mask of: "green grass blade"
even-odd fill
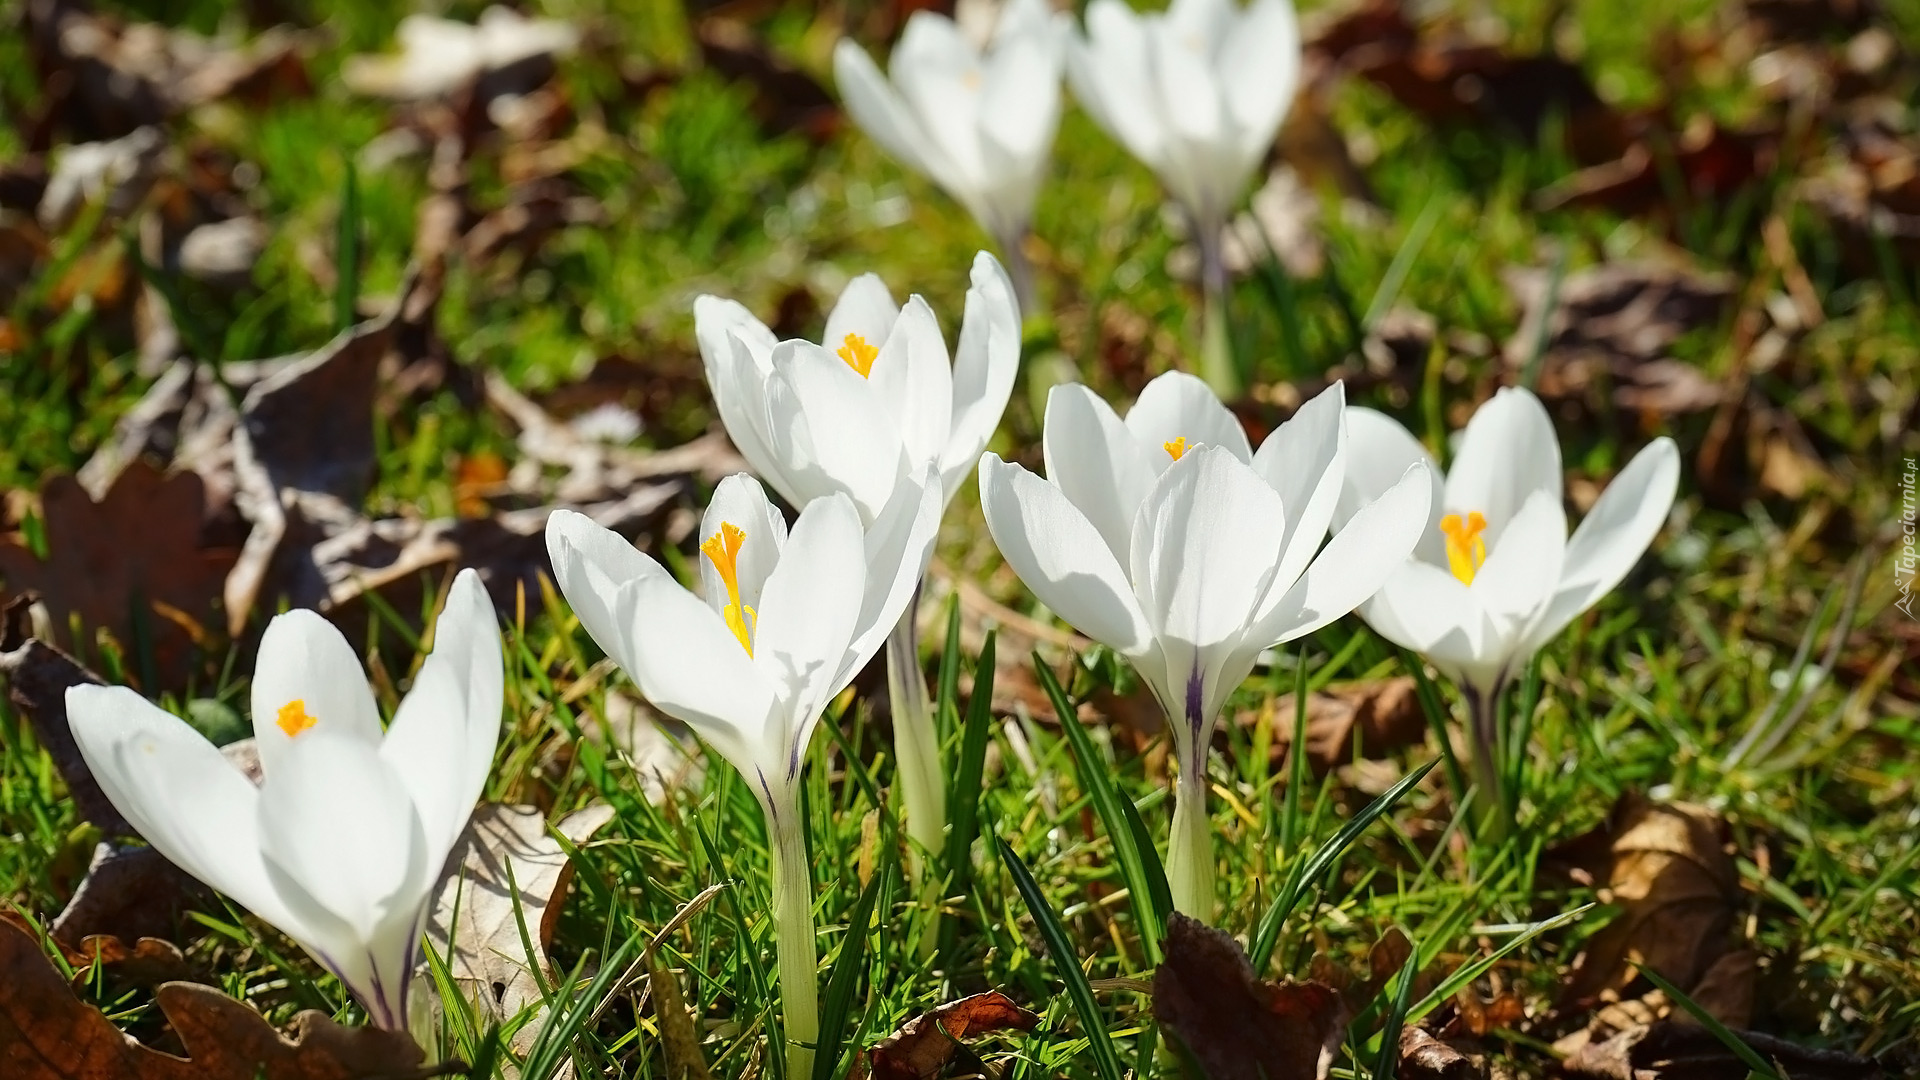
[[[870,923],[876,900],[884,888],[895,864],[889,861],[881,865],[859,896],[849,915],[846,933],[830,973],[826,993],[822,1001],[817,1046],[812,1080],[832,1080],[845,1049],[847,1023],[854,997],[866,965],[866,951],[871,932]]]
[[[1412,989],[1421,964],[1419,946],[1415,943],[1400,972],[1392,1008],[1381,1031],[1380,1049],[1373,1074],[1373,1080],[1393,1080],[1399,1060],[1399,1045],[1407,1014],[1411,1005]]]
[[[1770,1063],[1736,1033],[1694,1001],[1663,976],[1650,967],[1629,959],[1636,969],[1666,995],[1670,1000],[1684,1009],[1734,1054],[1755,1074],[1767,1080],[1781,1080],[1780,1075]]]
[[[1122,1068],[1099,1007],[1068,935],[1028,869],[1011,846],[1004,839],[996,838],[1001,858],[1028,908],[1067,989],[1069,997],[1085,1031],[1096,1074],[1103,1080],[1122,1080]]]
[[[961,746],[947,803],[950,817],[944,857],[947,879],[946,896],[966,895],[972,890],[972,846],[978,835],[979,805],[983,790],[984,759],[992,720],[991,702],[995,678],[996,632],[988,631],[975,666],[972,695],[962,733]],[[941,955],[950,959],[958,942],[958,921],[945,917],[941,921]]]
[[[350,157],[346,162],[336,237],[337,282],[334,297],[334,327],[337,333],[351,328],[357,322],[357,304],[360,288],[360,241],[361,215],[357,169]]]
[[[1459,967],[1429,993],[1406,1014],[1406,1022],[1414,1024],[1434,1009],[1450,1000],[1462,989],[1477,979],[1501,959],[1542,934],[1574,922],[1593,908],[1594,904],[1587,904],[1568,912],[1527,926],[1490,955]]]
[[[1155,907],[1155,894],[1170,895],[1157,857],[1153,869],[1160,880],[1156,889],[1135,832],[1118,803],[1125,801],[1115,788],[1107,769],[1084,726],[1078,721],[1076,709],[1043,659],[1036,654],[1033,659],[1039,682],[1059,718],[1074,757],[1081,780],[1107,832],[1129,892],[1129,899],[1151,964],[1159,963],[1164,914]]]

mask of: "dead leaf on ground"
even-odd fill
[[[1489,1075],[1484,1057],[1467,1052],[1416,1025],[1402,1028],[1399,1046],[1400,1058],[1399,1067],[1395,1075],[1403,1080],[1481,1080]]]
[[[1347,1010],[1337,990],[1320,982],[1269,982],[1258,979],[1242,946],[1230,935],[1176,911],[1167,928],[1163,960],[1153,978],[1153,1013],[1164,1030],[1191,1053],[1209,1080],[1324,1080],[1344,1038]]]
[[[1428,724],[1411,675],[1366,682],[1343,684],[1309,694],[1307,702],[1307,752],[1315,773],[1326,773],[1354,758],[1356,736],[1360,758],[1377,758],[1424,740]],[[1295,696],[1289,693],[1274,696],[1272,710],[1249,710],[1238,717],[1243,726],[1265,722],[1270,725],[1269,767],[1277,770],[1284,765],[1297,725]]]
[[[1609,263],[1567,274],[1554,290],[1549,269],[1510,270],[1504,277],[1525,311],[1503,354],[1510,368],[1521,369],[1539,352],[1538,390],[1545,398],[1578,401],[1602,413],[1606,403],[1592,401],[1597,394],[1610,393],[1614,404],[1652,416],[1669,416],[1708,410],[1722,401],[1726,388],[1702,370],[1671,358],[1668,351],[1684,334],[1721,323],[1734,297],[1735,285],[1730,276],[1654,262]]]
[[[548,954],[574,866],[559,842],[549,833],[544,814],[534,807],[486,804],[477,809],[448,862],[448,874],[441,884],[427,932],[433,947],[445,956],[451,978],[488,1019],[509,1021],[528,1008],[541,1009],[540,977],[551,977]],[[575,846],[582,844],[615,816],[611,805],[595,804],[561,819],[553,828]],[[517,1052],[525,1052],[541,1026],[537,1013],[517,1030],[511,1041]],[[522,919],[537,955],[528,956],[521,934]]]
[[[9,920],[0,920],[0,1063],[8,1080],[368,1080],[417,1075],[424,1054],[406,1034],[371,1028],[346,1028],[317,1011],[302,1012],[294,1021],[295,1038],[283,1037],[254,1010],[210,987],[181,982],[166,982],[156,993],[157,1003],[190,1057],[184,1059],[149,1048],[127,1037],[98,1010],[77,999],[30,934]]]
[[[1727,206],[1741,191],[1772,172],[1782,152],[1780,132],[1764,125],[1734,131],[1701,115],[1676,132],[1657,129],[1626,147],[1617,158],[1587,167],[1537,193],[1533,203],[1543,212],[1580,207],[1605,209],[1626,216],[1652,216],[1671,223],[1689,209],[1709,205]]]
[[[1566,1076],[1589,1080],[1748,1080],[1751,1068],[1710,1031],[1697,1025],[1666,1021],[1631,1029],[1605,1042],[1593,1044],[1566,1058],[1561,1067]],[[1802,1047],[1769,1035],[1748,1031],[1733,1032],[1792,1080],[1875,1080],[1888,1075],[1874,1060],[1842,1052]]]
[[[1587,941],[1560,996],[1564,1006],[1585,1007],[1607,995],[1619,995],[1641,980],[1636,964],[1651,968],[1685,991],[1696,987],[1719,960],[1735,947],[1735,908],[1740,896],[1738,872],[1729,849],[1728,827],[1723,817],[1704,807],[1685,803],[1662,804],[1630,792],[1620,800],[1602,826],[1553,850],[1548,861],[1567,867],[1573,877],[1600,886],[1603,899],[1622,908],[1618,917]]]
[[[858,1055],[850,1075],[855,1080],[869,1076],[876,1080],[933,1080],[945,1076],[992,1076],[983,1062],[965,1041],[997,1031],[1032,1031],[1040,1022],[1039,1015],[1022,1007],[998,991],[991,991],[944,1004],[904,1023],[896,1031]]]
[[[94,635],[105,630],[119,646],[128,675],[150,693],[184,687],[199,666],[201,646],[208,644],[209,625],[217,626],[215,607],[236,552],[202,547],[201,536],[205,505],[203,481],[192,471],[168,477],[143,460],[126,467],[96,502],[74,476],[57,475],[46,482],[39,500],[48,557],[42,561],[19,535],[0,538],[0,572],[10,593],[35,592],[50,611],[54,640],[69,651],[88,654],[99,645]]]
[[[711,1075],[702,1052],[694,1014],[686,1006],[676,977],[657,952],[650,950],[646,956],[649,974],[648,985],[655,1015],[660,1026],[661,1044],[666,1063],[668,1080],[707,1080]]]

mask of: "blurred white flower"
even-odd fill
[[[569,54],[578,47],[581,32],[569,22],[528,18],[509,8],[493,5],[482,11],[477,22],[470,24],[426,14],[411,14],[401,19],[395,35],[401,50],[397,54],[349,57],[341,73],[346,86],[357,93],[400,100],[418,100],[446,95],[479,75],[541,56]]]
[[[69,723],[88,766],[115,807],[167,859],[279,929],[339,978],[381,1028],[406,1029],[406,999],[436,881],[483,788],[497,743],[503,700],[503,661],[493,608],[473,569],[458,575],[435,629],[435,645],[385,732],[359,660],[337,628],[309,610],[277,615],[263,636],[252,686],[252,713],[263,778],[258,788],[194,728],[123,687],[79,686],[66,692]]]
[[[1049,395],[1044,428],[1045,480],[990,453],[982,458],[980,484],[987,525],[1009,566],[1050,610],[1091,638],[1125,655],[1154,692],[1168,718],[1180,769],[1167,870],[1176,909],[1210,918],[1213,900],[1211,839],[1205,807],[1207,746],[1224,703],[1267,647],[1299,638],[1353,610],[1406,558],[1427,518],[1430,485],[1424,467],[1410,466],[1323,547],[1347,463],[1340,383],[1306,404],[1253,453],[1237,419],[1193,376],[1169,372],[1150,383],[1124,421],[1094,393],[1079,383],[1056,386]]]

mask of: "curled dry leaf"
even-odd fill
[[[1664,1021],[1628,1030],[1610,1040],[1588,1046],[1562,1061],[1563,1074],[1581,1080],[1745,1080],[1753,1074],[1749,1066],[1713,1033],[1697,1025]],[[1736,1035],[1776,1067],[1779,1075],[1797,1080],[1878,1080],[1889,1075],[1874,1060],[1842,1052],[1804,1047],[1759,1032],[1735,1031]]]
[[[1209,1080],[1325,1080],[1344,1037],[1347,1010],[1337,989],[1318,982],[1269,982],[1258,979],[1242,946],[1230,935],[1176,911],[1169,922],[1162,961],[1153,978],[1153,1014],[1164,1030],[1190,1052]]]
[[[540,977],[550,977],[548,951],[574,867],[560,843],[549,833],[544,814],[534,807],[485,803],[476,812],[450,858],[427,931],[434,948],[445,955],[451,977],[476,1004],[482,1017],[505,1022],[542,1003]],[[615,816],[611,805],[595,804],[561,819],[553,828],[574,846],[583,843]],[[537,1014],[520,1027],[512,1039],[517,1052],[525,1052],[540,1026]],[[529,957],[521,933],[522,919],[536,954]]]
[[[979,1058],[964,1041],[995,1031],[1031,1031],[1040,1023],[1039,1015],[1018,1005],[999,991],[991,991],[944,1004],[905,1023],[891,1034],[857,1056],[851,1076],[855,1078],[870,1076],[875,1080],[933,1080],[945,1076],[991,1076]]]
[[[68,650],[85,653],[95,645],[94,635],[103,630],[111,635],[124,657],[123,668],[150,693],[183,687],[194,672],[227,574],[237,558],[233,551],[201,547],[205,494],[202,479],[191,471],[167,477],[143,460],[127,466],[96,502],[74,476],[54,476],[41,489],[40,507],[48,556],[42,561],[19,535],[0,538],[0,571],[10,592],[37,594],[49,609],[53,639]]]
[[[1396,1076],[1404,1080],[1481,1080],[1489,1075],[1484,1058],[1463,1051],[1451,1043],[1440,1040],[1420,1026],[1409,1026],[1402,1029],[1399,1046],[1400,1060]]]
[[[711,1075],[699,1046],[700,1041],[693,1013],[686,1007],[677,979],[656,951],[649,950],[646,956],[649,974],[648,984],[660,1030],[663,1055],[666,1060],[668,1080],[707,1080]]]
[[[184,1059],[146,1047],[123,1034],[101,1012],[77,999],[30,934],[9,920],[0,920],[0,1074],[11,1080],[368,1080],[418,1075],[423,1053],[406,1034],[371,1028],[346,1028],[317,1011],[302,1012],[294,1021],[295,1038],[283,1037],[254,1010],[210,987],[169,981],[157,990],[156,1001],[190,1057]]]

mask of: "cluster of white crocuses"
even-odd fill
[[[1221,247],[1224,228],[1276,137],[1297,89],[1302,65],[1301,35],[1289,0],[1174,0],[1164,12],[1138,13],[1122,0],[1092,0],[1081,33],[1046,0],[1007,0],[984,42],[943,15],[921,11],[910,16],[884,75],[859,45],[842,39],[835,54],[836,77],[848,112],[858,125],[902,164],[928,177],[960,202],[992,237],[1013,270],[1023,304],[1033,310],[1035,296],[1021,245],[1028,231],[1061,116],[1061,70],[1088,114],[1157,176],[1187,218],[1199,250],[1206,315],[1203,372],[1213,387],[1227,393],[1236,381],[1225,337],[1226,270]]]
[[[1007,563],[1052,612],[1131,661],[1165,710],[1178,763],[1167,873],[1177,909],[1211,918],[1215,867],[1206,803],[1209,747],[1220,712],[1263,652],[1357,610],[1380,634],[1427,657],[1468,699],[1481,778],[1491,785],[1492,704],[1531,654],[1622,580],[1658,532],[1674,498],[1679,462],[1671,441],[1659,438],[1622,469],[1569,540],[1555,432],[1541,403],[1525,390],[1502,390],[1473,416],[1444,475],[1414,436],[1380,413],[1346,406],[1340,383],[1312,398],[1255,449],[1234,416],[1199,378],[1172,372],[1152,381],[1123,418],[1084,385],[1054,387],[1043,420],[1044,479],[983,450],[1001,420],[1019,360],[1019,317],[1008,276],[984,253],[975,260],[957,347],[951,359],[933,311],[917,296],[898,306],[876,277],[856,278],[829,316],[825,342],[780,341],[738,304],[705,296],[696,303],[698,334],[719,415],[749,464],[798,513],[793,525],[750,475],[721,481],[701,521],[698,593],[623,538],[570,511],[549,519],[547,543],[558,584],[583,626],[655,707],[689,725],[750,784],[763,809],[769,834],[779,976],[790,1075],[809,1075],[817,1029],[817,958],[799,781],[812,734],[832,701],[886,644],[899,784],[914,847],[937,852],[945,827],[941,764],[913,633],[915,602],[944,509],[976,463],[986,522]],[[473,571],[461,572],[435,629],[435,645],[385,732],[356,657],[337,630],[309,611],[276,617],[262,641],[251,700],[263,779],[256,785],[193,729],[123,688],[75,687],[66,699],[74,735],[107,796],[160,853],[277,926],[341,979],[381,1026],[405,1027],[408,989],[433,886],[490,770],[502,709],[502,650],[489,601]]]

